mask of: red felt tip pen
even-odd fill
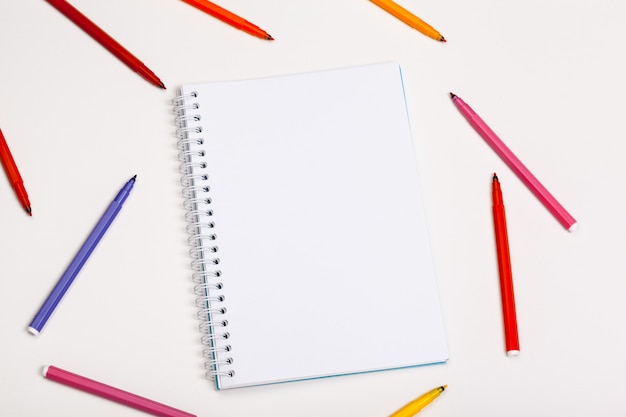
[[[22,178],[1,130],[0,131],[0,163],[2,163],[8,178],[20,202],[28,215],[32,216],[31,204],[24,186]]]
[[[187,3],[224,22],[230,25],[262,39],[271,40],[275,39],[264,30],[255,25],[243,18],[223,8],[218,5],[207,0],[182,0]]]
[[[73,6],[64,0],[45,0],[99,43],[122,62],[145,79],[156,86],[164,89],[166,88],[162,81],[142,62],[92,21]]]
[[[506,348],[507,356],[517,356],[520,351],[514,294],[510,256],[505,211],[499,180],[494,172],[492,186],[493,214],[500,284]]]

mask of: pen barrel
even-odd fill
[[[512,274],[505,209],[502,203],[501,193],[494,191],[494,201],[493,212],[496,247],[501,295],[501,299],[504,327],[506,352],[520,351],[517,323],[514,291]],[[500,195],[499,199],[500,203],[495,203],[496,197],[496,193]]]
[[[453,96],[453,102],[468,122],[493,150],[507,165],[536,197],[561,224],[566,230],[571,230],[577,222],[574,218],[543,185],[515,155],[488,125],[458,96]]]
[[[241,17],[225,9],[214,3],[204,0],[182,0],[185,2],[214,17],[236,28],[263,39],[272,39],[263,29]]]
[[[17,179],[22,180],[19,172],[17,169],[16,164],[4,137],[0,129],[0,160],[8,177],[12,183]]]
[[[135,177],[133,177],[123,186],[114,199],[109,205],[73,259],[57,282],[55,286],[33,319],[29,327],[32,331],[37,333],[41,331],[52,314],[70,287],[74,280],[105,233],[121,209],[125,201],[133,187],[135,182]]]
[[[28,196],[24,186],[22,178],[11,152],[1,130],[0,131],[0,163],[2,164],[10,183],[23,207],[28,210],[30,209],[30,204]]]
[[[86,16],[73,6],[64,0],[45,0],[84,31],[94,38],[95,40],[129,66],[140,61],[135,57],[113,38],[109,35]]]
[[[150,82],[160,87],[164,87],[159,78],[134,55],[81,12],[70,4],[64,0],[45,0],[51,5],[99,43],[103,47],[134,71]]]
[[[44,376],[48,379],[94,395],[146,412],[161,417],[195,417],[195,415],[179,410],[157,402],[128,392],[99,382],[64,370],[53,366],[48,366],[44,371]]]
[[[431,390],[424,394],[415,400],[408,403],[400,409],[393,413],[388,417],[412,417],[419,412],[425,407],[435,400],[441,393],[443,391],[442,387]]]
[[[43,328],[64,296],[71,286],[74,280],[99,242],[115,216],[122,206],[114,201],[108,208],[81,247],[58,281],[28,327],[40,333]]]
[[[208,1],[188,0],[182,0],[189,4],[220,20],[237,28],[242,29],[247,21],[244,19],[225,9],[214,3]]]
[[[510,262],[510,257],[508,237],[504,206],[500,204],[493,207],[494,224],[496,244],[500,278],[504,289],[511,298],[513,295],[511,281],[512,283],[512,270]],[[511,306],[514,312],[514,304]]]
[[[409,26],[417,30],[430,38],[441,41],[443,38],[439,32],[430,25],[408,10],[391,0],[369,0]]]

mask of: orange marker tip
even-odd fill
[[[440,39],[440,41],[445,43],[448,41],[442,36]]]

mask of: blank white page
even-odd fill
[[[197,93],[197,97],[188,98],[184,104],[198,103],[200,108],[186,112],[200,117],[187,123],[189,131],[201,127],[203,131],[191,133],[190,150],[198,164],[193,174],[208,173],[208,180],[197,179],[197,185],[209,186],[210,203],[198,202],[201,213],[210,210],[212,215],[200,220],[212,223],[215,240],[203,244],[220,248],[204,256],[219,260],[219,264],[209,269],[222,271],[218,279],[223,289],[212,289],[209,299],[214,307],[226,307],[226,314],[213,314],[212,321],[228,320],[227,326],[213,329],[217,347],[229,345],[231,351],[218,353],[218,374],[234,370],[234,376],[217,376],[218,389],[398,368],[446,361],[448,356],[414,150],[407,114],[401,71],[396,63],[372,65],[260,79],[184,85],[181,94]],[[219,363],[232,357],[232,363]],[[220,336],[228,331],[228,340]]]

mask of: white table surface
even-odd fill
[[[219,3],[272,33],[276,41],[263,41],[231,27],[178,0],[76,0],[72,3],[147,64],[169,88],[160,90],[136,75],[43,0],[13,1],[0,1],[0,125],[19,166],[33,206],[32,219],[23,212],[4,175],[0,183],[0,416],[140,416],[139,412],[43,379],[42,366],[52,364],[202,416],[387,416],[404,403],[437,385],[448,384],[448,390],[421,414],[427,416],[625,415],[626,318],[626,190],[624,103],[626,64],[624,53],[626,2],[613,0],[429,1],[402,0],[402,4],[439,29],[449,42],[439,43],[413,30],[368,1],[322,0],[313,2],[232,0]],[[380,62],[395,61],[401,63],[421,173],[450,353],[448,364],[218,392],[203,377],[180,184],[171,100],[182,83],[261,77]],[[139,178],[130,198],[39,338],[26,333],[27,325],[115,193],[135,173]],[[462,118],[449,99],[450,90],[465,99],[579,221],[579,231],[567,233]],[[491,208],[491,174],[500,176],[507,212],[522,354],[514,359],[505,356]]]

